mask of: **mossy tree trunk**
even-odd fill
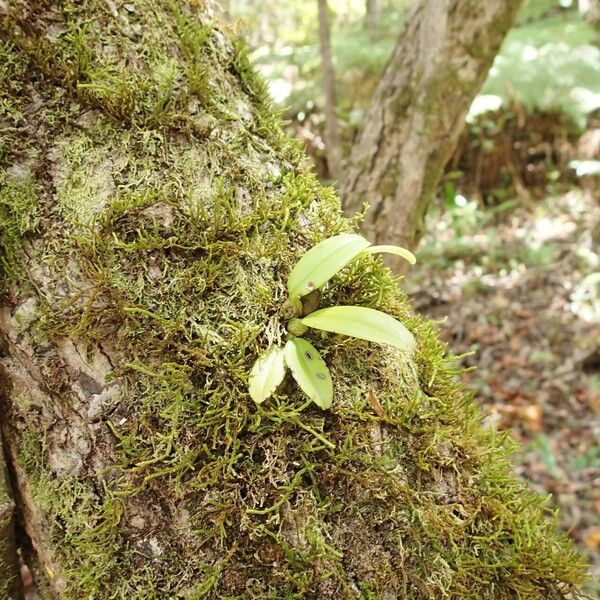
[[[413,249],[421,235],[423,218],[447,163],[454,151],[470,104],[482,85],[505,36],[514,21],[522,0],[441,0],[437,1],[419,0],[411,13],[372,99],[351,154],[340,192],[348,215],[361,210],[365,201],[371,205],[363,224],[363,229],[369,238],[380,242],[395,243]]]
[[[576,589],[585,567],[546,517],[541,501],[510,475],[505,439],[479,426],[479,415],[444,353],[433,324],[415,314],[387,270],[371,256],[363,256],[322,291],[321,305],[358,304],[382,309],[404,322],[417,338],[417,352],[410,357],[362,341],[308,334],[329,364],[335,387],[334,405],[329,412],[308,404],[290,380],[265,405],[257,406],[248,398],[247,377],[258,354],[287,336],[283,308],[288,273],[303,252],[324,238],[351,229],[333,192],[317,184],[299,147],[283,135],[269,107],[264,86],[249,66],[245,46],[196,3],[161,0],[65,2],[0,2],[0,264],[2,268],[0,318],[2,432],[25,550],[44,599],[353,598],[558,599]]]

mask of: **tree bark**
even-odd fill
[[[133,3],[0,1],[0,356],[0,424],[27,555],[43,600],[277,599],[388,598],[423,600],[435,598],[556,600],[576,591],[585,568],[545,515],[542,502],[510,475],[504,438],[482,428],[469,393],[458,383],[431,322],[416,316],[389,272],[371,256],[364,256],[323,290],[321,305],[359,304],[383,310],[405,323],[418,341],[414,357],[364,342],[308,333],[331,369],[336,394],[331,410],[320,411],[289,380],[263,405],[255,405],[248,395],[248,375],[258,355],[286,339],[286,279],[300,256],[320,240],[350,229],[331,190],[318,185],[297,145],[285,137],[271,111],[263,83],[248,63],[246,46],[195,1],[141,0]]]
[[[366,27],[372,40],[377,40],[380,25],[381,15],[380,0],[366,0],[366,14],[365,12]]]
[[[423,218],[445,167],[455,148],[470,104],[482,85],[505,36],[515,18],[522,0],[442,0],[434,2],[422,0],[417,3],[395,48],[370,104],[353,148],[341,189],[346,211],[350,215],[361,209],[366,201],[370,206],[362,228],[370,239],[395,243],[414,249],[421,234]]]
[[[586,19],[592,23],[598,25],[600,22],[600,0],[579,0],[578,5],[580,14]]]
[[[0,599],[15,600],[20,597],[21,591],[15,532],[14,511],[15,507],[10,486],[7,467],[5,461],[0,436]]]
[[[321,67],[324,97],[325,131],[325,141],[329,176],[334,179],[339,177],[341,170],[341,151],[338,122],[336,112],[336,106],[335,75],[330,40],[329,8],[327,0],[318,0],[319,37],[321,57]]]

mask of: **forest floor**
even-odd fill
[[[438,320],[442,335],[453,355],[469,354],[457,359],[467,369],[464,378],[472,388],[488,420],[501,429],[509,429],[520,445],[515,462],[517,473],[530,481],[533,488],[544,495],[550,494],[549,507],[559,509],[560,524],[590,559],[595,580],[587,588],[592,598],[600,598],[600,385],[600,203],[591,191],[577,189],[532,203],[485,208],[458,195],[453,205],[432,211],[426,230],[430,232],[420,246],[418,264],[404,281],[416,309]]]

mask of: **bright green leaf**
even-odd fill
[[[287,342],[285,348],[285,360],[293,375],[303,392],[321,408],[326,409],[332,405],[333,389],[331,377],[328,367],[316,349],[306,339],[294,337]]]
[[[322,286],[353,259],[371,244],[360,235],[352,234],[341,234],[325,240],[312,248],[302,256],[290,273],[287,284],[289,294],[291,298],[301,297]]]
[[[283,380],[285,373],[284,350],[279,347],[272,347],[268,350],[259,356],[252,368],[249,379],[249,389],[250,395],[255,402],[261,403],[271,395]]]
[[[405,259],[413,266],[416,262],[416,258],[414,254],[408,250],[399,246],[391,245],[375,245],[367,248],[364,252],[371,254],[380,253],[388,253],[397,255]]]
[[[401,323],[386,313],[369,308],[352,306],[336,306],[319,310],[303,318],[301,322],[309,327],[350,336],[382,344],[387,344],[408,352],[413,352],[415,345],[415,340],[411,332]]]

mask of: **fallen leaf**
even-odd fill
[[[592,551],[596,551],[600,546],[600,527],[594,527],[585,534],[584,538],[584,542],[588,549]]]
[[[375,394],[372,390],[368,390],[368,399],[371,407],[375,413],[379,417],[385,417],[385,410],[377,398]]]

